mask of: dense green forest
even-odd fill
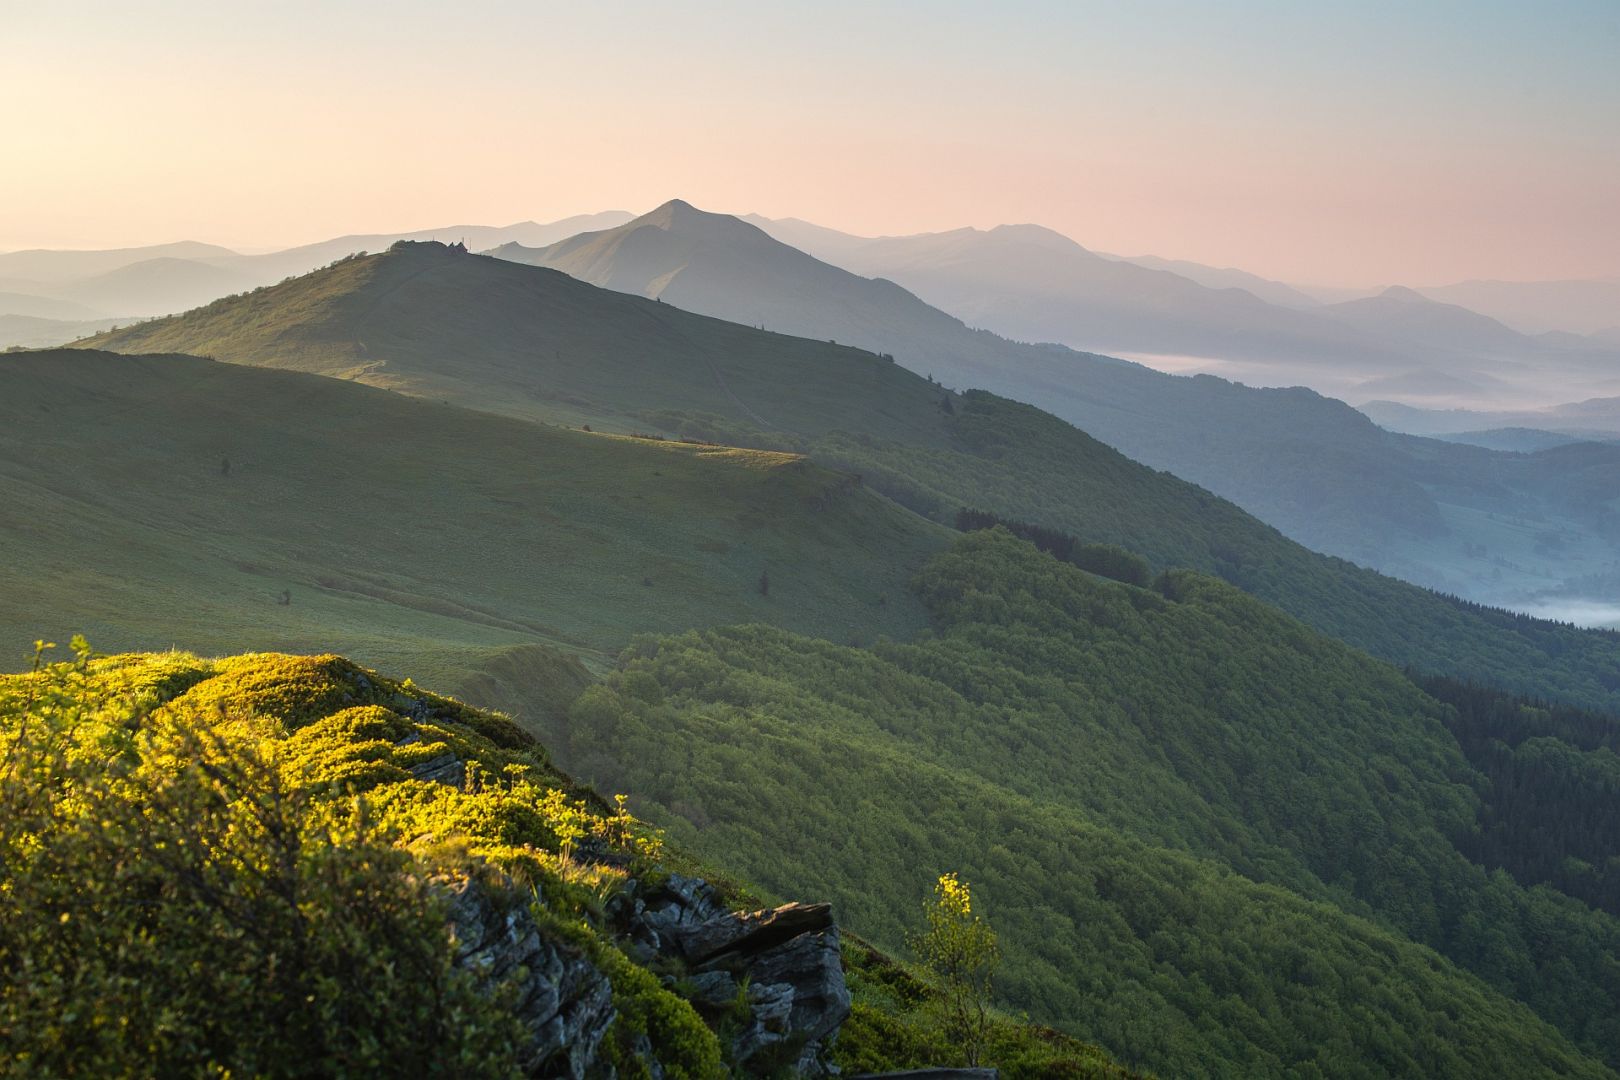
[[[756,625],[638,641],[608,684],[587,690],[554,736],[571,767],[649,798],[674,836],[704,852],[721,852],[766,886],[836,896],[857,930],[893,944],[904,929],[892,915],[943,866],[958,866],[981,885],[1007,942],[1006,1002],[1098,1040],[1125,1059],[1176,1075],[1284,1075],[1310,1064],[1328,1075],[1474,1075],[1507,1061],[1521,1074],[1600,1073],[1620,1061],[1620,921],[1548,888],[1533,888],[1470,861],[1455,841],[1473,827],[1487,784],[1446,729],[1447,709],[1391,668],[1326,639],[1213,579],[1176,571],[1148,590],[1098,580],[998,530],[968,534],[929,564],[915,583],[938,628],[918,641],[853,649]]]
[[[1458,846],[1476,862],[1503,867],[1524,883],[1543,883],[1620,917],[1620,718],[1549,702],[1519,698],[1502,692],[1441,677],[1420,679],[1420,685],[1431,695],[1452,706],[1445,721],[1472,764],[1488,779],[1476,828],[1461,835]]]

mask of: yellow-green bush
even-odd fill
[[[185,685],[172,658],[157,680],[133,678],[132,663],[62,665],[0,685],[0,897],[0,1047],[8,1067],[26,1075],[99,1076],[210,1074],[305,1076],[512,1074],[518,1032],[499,991],[487,995],[453,965],[443,905],[425,873],[360,799],[322,797],[284,762],[282,724],[253,714],[240,699],[208,718],[155,704],[165,689]]]
[[[337,657],[247,656],[212,662],[180,654],[92,659],[85,649],[76,661],[0,680],[0,969],[0,1052],[12,1068],[39,1075],[507,1075],[520,1037],[500,987],[486,993],[455,967],[443,902],[432,881],[486,861],[515,876],[558,917],[588,912],[624,871],[575,865],[566,850],[589,836],[635,851],[644,829],[571,788],[510,722],[381,678]],[[629,1023],[652,1036],[680,1075],[702,1076],[717,1050],[689,1009],[633,965],[618,973]],[[410,768],[447,753],[465,762],[463,788],[414,779]]]

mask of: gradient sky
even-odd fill
[[[0,248],[121,246],[187,238],[273,248],[349,233],[549,219],[606,208],[643,210],[676,195],[709,209],[799,217],[860,233],[899,233],[1027,220],[1049,225],[1098,250],[1188,258],[1316,284],[1438,283],[1463,278],[1620,277],[1620,0],[1528,2],[1014,2],[621,3],[278,1],[112,3],[0,0]]]

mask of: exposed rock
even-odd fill
[[[466,778],[466,764],[453,754],[445,753],[410,767],[409,771],[413,777],[419,780],[442,783],[459,788],[464,786]]]
[[[610,907],[636,948],[646,955],[681,959],[695,974],[687,980],[695,987],[693,1001],[715,1008],[730,1003],[742,981],[747,981],[750,1021],[734,1038],[729,1052],[732,1063],[742,1067],[768,1053],[772,1056],[788,1053],[798,1073],[815,1077],[830,1073],[824,1054],[850,1011],[850,997],[844,982],[837,929],[828,904],[788,904],[773,910],[738,915],[728,910],[708,883],[673,874],[665,883],[642,891],[632,882]]]
[[[825,1055],[851,1007],[843,976],[838,933],[828,905],[789,904],[773,910],[738,915],[728,909],[711,886],[698,879],[672,874],[665,882],[645,888],[632,880],[604,906],[612,926],[643,960],[678,960],[685,977],[665,977],[712,1019],[735,1007],[746,985],[747,1020],[732,1036],[728,1060],[743,1073],[790,1069],[798,1075],[817,1077],[833,1074]],[[521,1062],[527,1075],[582,1078],[612,1075],[597,1056],[615,1014],[609,982],[582,952],[543,933],[521,901],[503,903],[490,888],[469,879],[448,885],[459,966],[473,971],[490,986],[520,969],[518,1017],[533,1036]],[[652,1045],[631,1048],[656,1070]]]
[[[837,928],[829,922],[827,929],[805,933],[753,957],[747,965],[751,991],[758,986],[785,987],[791,991],[791,1011],[788,1018],[788,1031],[805,1039],[807,1045],[819,1049],[829,1044],[851,1012],[851,1000],[843,975]]]
[[[721,958],[727,953],[754,954],[763,952],[805,934],[825,930],[833,926],[830,905],[790,903],[773,910],[744,915],[728,915],[712,918],[689,929],[677,927],[677,943],[689,963],[700,964]]]
[[[698,973],[686,979],[692,1003],[716,1009],[726,1007],[736,1000],[740,987],[735,978],[728,972],[722,970]]]
[[[523,903],[502,904],[486,887],[468,878],[446,886],[451,901],[450,919],[457,941],[456,963],[491,987],[520,968],[516,1015],[532,1036],[519,1061],[527,1075],[567,1077],[581,1080],[596,1060],[599,1046],[615,1016],[610,982],[579,950],[544,935]]]

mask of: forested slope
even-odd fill
[[[586,691],[554,738],[569,766],[651,798],[675,835],[705,851],[723,849],[770,888],[814,889],[840,898],[856,929],[894,943],[904,928],[885,912],[949,865],[984,883],[987,909],[1005,930],[1008,1003],[1098,1039],[1122,1057],[1174,1075],[1289,1075],[1310,1063],[1328,1075],[1600,1075],[1620,1060],[1620,921],[1563,895],[1472,864],[1459,848],[1475,829],[1486,784],[1446,729],[1446,709],[1392,669],[1320,636],[1210,578],[1175,572],[1150,591],[1100,581],[1001,532],[970,533],[923,571],[916,586],[936,618],[937,635],[862,651],[755,626],[638,641],[607,685]],[[647,765],[660,753],[678,767]]]

